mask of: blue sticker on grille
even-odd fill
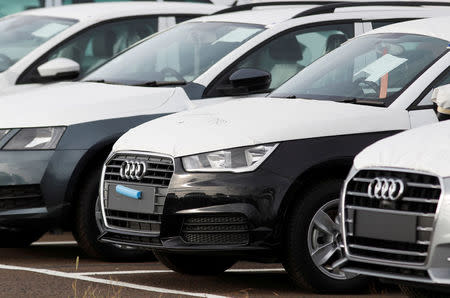
[[[116,188],[116,192],[127,197],[135,199],[141,199],[142,197],[142,191],[135,190],[121,185],[117,185]]]

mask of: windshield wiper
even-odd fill
[[[172,86],[185,85],[188,83],[185,81],[148,81],[150,82],[141,83],[132,85],[132,86],[149,87],[155,87],[168,86]]]
[[[114,85],[121,85],[120,83],[114,82],[106,81],[103,79],[100,79],[96,80],[85,80],[81,82],[97,83],[109,84]]]
[[[367,100],[355,98],[349,98],[340,101],[338,102],[347,103],[357,104],[374,106],[386,107],[385,103],[381,101]]]

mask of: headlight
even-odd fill
[[[261,145],[248,147],[229,149],[218,151],[183,157],[182,161],[184,169],[189,172],[246,172],[255,170],[275,149],[279,144],[268,144],[266,145]]]
[[[7,133],[11,130],[7,129],[4,129],[0,130],[0,140],[7,134],[9,134]]]
[[[3,148],[3,150],[38,150],[55,149],[66,128],[64,127],[46,127],[44,128],[26,128],[22,129],[10,140],[8,142]]]

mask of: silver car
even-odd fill
[[[353,168],[347,179],[342,193],[341,208],[341,218],[345,253],[348,260],[344,271],[388,279],[402,283],[401,287],[405,294],[414,297],[438,297],[442,295],[433,291],[448,292],[450,288],[450,165],[447,160],[450,151],[450,121],[444,121],[404,132],[395,136],[380,141],[362,151],[355,159]],[[438,105],[438,112],[448,114],[450,101],[450,84],[435,89],[433,99]]]

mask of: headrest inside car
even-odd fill
[[[348,40],[346,36],[343,34],[333,34],[328,37],[326,45],[326,53],[330,52],[335,49]]]
[[[305,47],[298,42],[294,35],[288,35],[278,39],[270,44],[269,49],[269,53],[271,58],[275,60],[286,62],[296,62],[303,59],[303,51]]]

